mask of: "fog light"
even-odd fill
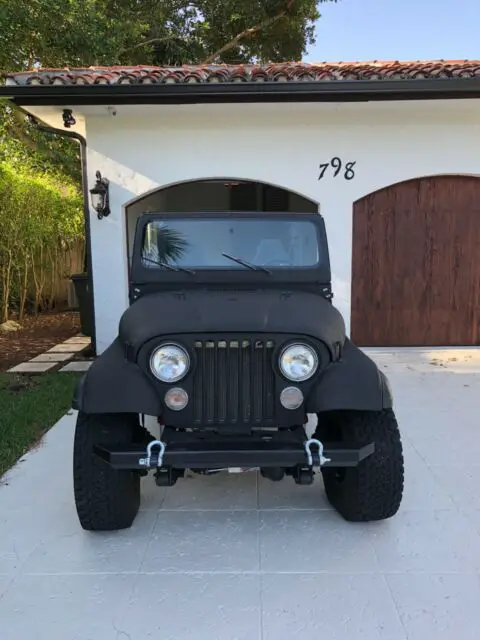
[[[280,401],[283,407],[287,409],[294,410],[299,408],[302,404],[304,399],[303,394],[299,388],[293,387],[288,387],[283,389],[280,395]]]
[[[168,408],[174,411],[178,411],[183,410],[187,406],[188,402],[188,394],[184,389],[180,388],[171,388],[166,392],[164,400]]]

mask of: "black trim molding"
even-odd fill
[[[230,103],[311,102],[349,102],[480,98],[480,80],[476,78],[443,78],[439,79],[375,80],[349,80],[310,82],[265,82],[158,84],[37,85],[21,86],[12,84],[0,87],[0,96],[23,106],[59,105],[163,104]]]

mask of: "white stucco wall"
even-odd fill
[[[445,102],[284,105],[208,105],[118,108],[116,117],[108,116],[106,111],[86,113],[89,179],[93,185],[97,169],[110,180],[111,215],[99,222],[92,213],[92,253],[94,274],[95,306],[98,352],[102,352],[115,337],[120,316],[128,304],[126,205],[149,191],[186,180],[228,177],[263,181],[289,189],[318,202],[327,227],[333,275],[334,303],[344,315],[348,328],[350,320],[352,206],[356,200],[375,190],[406,179],[435,174],[480,174],[480,105],[478,101],[449,101]],[[322,180],[318,181],[319,165],[339,156],[343,163],[355,161],[355,178],[345,181],[342,172],[335,178],[330,167]],[[143,208],[138,203],[130,211]]]

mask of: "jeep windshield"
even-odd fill
[[[142,266],[149,269],[175,269],[192,271],[203,269],[248,269],[268,272],[280,268],[310,268],[316,266],[320,261],[318,237],[316,227],[312,222],[307,220],[283,219],[263,217],[232,217],[224,218],[220,217],[170,218],[159,218],[151,221],[145,226],[142,249]]]

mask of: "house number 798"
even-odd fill
[[[339,157],[333,157],[330,162],[319,164],[319,174],[318,181],[322,180],[327,174],[327,169],[331,168],[333,173],[333,177],[338,177],[343,167],[343,175],[344,179],[348,180],[352,180],[355,176],[354,167],[357,161],[346,162],[345,165]]]

